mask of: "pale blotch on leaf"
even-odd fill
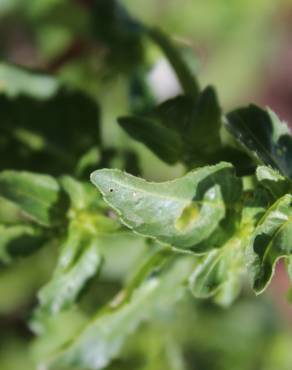
[[[200,209],[198,207],[195,202],[192,201],[191,203],[184,208],[181,214],[177,219],[175,223],[175,226],[177,230],[182,231],[186,231],[190,229],[194,223],[198,218],[200,213]]]

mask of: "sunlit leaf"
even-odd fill
[[[291,183],[289,179],[282,176],[277,170],[273,170],[271,167],[263,166],[259,166],[256,171],[256,176],[259,182],[263,187],[267,189],[274,199],[275,200],[291,191]]]
[[[193,248],[211,236],[226,215],[226,208],[225,203],[234,205],[241,192],[241,182],[234,176],[232,166],[226,163],[222,163],[216,166],[207,167],[191,172],[181,178],[172,181],[161,183],[149,183],[144,180],[121,172],[117,170],[97,170],[91,176],[92,182],[98,187],[107,203],[119,214],[123,223],[135,231],[143,235],[157,238],[160,241],[181,248]]]

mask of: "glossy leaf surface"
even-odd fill
[[[256,171],[256,176],[259,182],[264,188],[268,190],[270,194],[273,198],[275,200],[288,193],[291,191],[291,183],[289,179],[281,175],[277,170],[273,170],[271,167],[263,166],[259,166]]]
[[[250,105],[249,107],[236,110],[228,114],[227,118],[228,120],[227,125],[233,135],[250,151],[257,156],[260,161],[265,165],[269,165],[281,172],[284,175],[290,178],[292,177],[292,168],[290,164],[292,156],[292,139],[287,125],[279,120],[275,113],[270,110],[264,110],[254,105]]]
[[[156,238],[160,241],[181,248],[193,248],[208,238],[216,229],[227,213],[225,202],[229,205],[235,203],[241,192],[241,182],[234,176],[232,166],[226,163],[222,163],[216,166],[207,167],[191,172],[179,179],[163,183],[149,183],[142,179],[134,177],[116,170],[97,170],[91,176],[92,182],[98,187],[107,203],[119,214],[123,223],[140,234]]]

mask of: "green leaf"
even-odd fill
[[[202,91],[196,100],[186,96],[180,96],[169,100],[159,105],[152,114],[153,117],[157,117],[163,126],[175,131],[180,135],[185,151],[183,160],[188,161],[186,163],[202,161],[218,150],[221,146],[220,130],[221,126],[221,110],[217,98],[215,90],[209,86]]]
[[[153,118],[134,117],[123,117],[118,120],[121,127],[133,138],[143,143],[160,158],[167,163],[172,164],[178,162],[182,158],[183,148],[183,144],[179,135],[179,134],[174,131],[162,126],[159,121]]]
[[[290,194],[286,194],[271,206],[261,219],[251,237],[250,245],[248,249],[248,257],[249,269],[252,276],[254,289],[257,294],[262,293],[270,282],[274,272],[276,262],[283,257],[288,257],[292,251],[292,209],[291,205],[292,197]]]
[[[197,265],[189,279],[190,288],[193,294],[197,298],[208,298],[213,297],[215,302],[223,306],[229,306],[237,297],[241,289],[242,278],[245,272],[245,248],[249,239],[249,234],[254,229],[248,224],[243,227],[220,248],[211,251],[199,260]]]
[[[222,124],[221,116],[222,114],[216,93],[213,87],[209,86],[199,95],[198,100],[193,110],[189,131],[186,135],[186,140],[188,140],[190,147],[190,152],[193,145],[193,151],[205,154],[217,152],[221,145],[220,131]]]
[[[17,206],[6,199],[0,197],[0,224],[5,225],[11,225],[20,224],[24,222],[25,221],[25,217],[19,212],[19,208]]]
[[[92,170],[92,168],[96,168],[99,163],[101,159],[101,153],[100,149],[96,146],[92,147],[88,150],[88,151],[83,154],[76,165],[76,169],[75,173],[77,177],[86,177],[84,176],[86,173],[86,176],[89,175]]]
[[[90,204],[93,197],[93,193],[91,188],[87,183],[83,183],[77,180],[70,176],[66,175],[66,176],[61,177],[60,182],[62,187],[66,193],[67,193],[71,203],[71,208],[78,210],[86,209]]]
[[[38,229],[28,225],[21,225],[5,226],[0,224],[0,261],[4,263],[9,263],[13,259],[17,257],[29,255],[42,246],[46,239],[45,235]]]
[[[67,208],[66,199],[62,194],[59,184],[53,177],[45,175],[34,174],[27,172],[7,171],[0,172],[0,196],[16,206],[27,221],[31,221],[46,227],[58,224],[60,221],[64,222],[64,214]]]
[[[40,291],[38,295],[39,301],[36,317],[40,314],[46,314],[53,315],[64,309],[68,308],[77,298],[79,294],[89,279],[93,277],[97,272],[101,264],[101,259],[98,246],[99,242],[96,238],[93,239],[83,234],[76,224],[70,227],[67,239],[62,247],[57,266],[55,270],[52,278]]]
[[[266,189],[267,189],[274,199],[275,200],[288,193],[291,191],[291,182],[286,178],[281,175],[278,171],[266,166],[258,166],[256,172],[256,176],[260,184]]]
[[[14,98],[8,97],[4,94],[0,95],[0,169],[16,169],[37,172],[43,172],[45,163],[46,172],[55,175],[66,173],[74,173],[79,159],[92,147],[100,143],[99,118],[99,108],[95,101],[80,91],[61,88],[54,95],[42,100],[26,95],[20,95]],[[7,157],[7,154],[13,147],[13,153]]]
[[[292,139],[287,125],[279,120],[275,113],[270,110],[264,110],[254,105],[250,105],[249,107],[236,110],[228,114],[227,119],[227,126],[231,132],[238,140],[242,144],[264,164],[269,165],[284,175],[290,178],[292,177],[292,168],[290,164],[292,156]]]
[[[179,96],[169,100],[159,105],[151,112],[144,116],[122,117],[118,121],[122,128],[133,138],[143,143],[159,157],[167,163],[172,164],[180,161],[186,164],[190,167],[197,165],[208,164],[220,161],[221,157],[217,157],[222,145],[220,135],[221,123],[221,110],[218,103],[215,91],[212,87],[207,87],[198,97],[197,101],[188,96]]]
[[[63,370],[84,368],[92,370],[104,369],[112,359],[116,358],[122,349],[125,342],[128,338],[138,327],[143,322],[159,312],[167,311],[169,307],[175,303],[182,295],[182,283],[184,279],[189,272],[189,265],[180,260],[173,268],[157,276],[151,276],[138,287],[132,294],[130,300],[116,307],[114,303],[104,311],[99,312],[84,329],[77,338],[70,343],[61,351],[48,360],[46,364],[41,364],[44,369],[58,369]]]
[[[194,75],[189,68],[182,58],[177,48],[173,44],[172,42],[162,31],[155,28],[149,28],[146,30],[148,35],[161,49],[172,66],[177,77],[185,94],[191,96],[195,101],[199,94],[199,86],[196,80]]]
[[[106,201],[120,216],[123,223],[136,232],[145,236],[157,238],[160,242],[167,243],[180,248],[192,248],[196,251],[196,246],[205,241],[218,228],[219,224],[226,217],[226,205],[233,208],[241,192],[241,181],[234,176],[232,165],[226,163],[222,163],[215,166],[206,167],[191,172],[181,178],[163,183],[152,183],[117,170],[97,170],[91,176],[91,180],[98,188]]]

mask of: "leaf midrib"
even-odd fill
[[[152,191],[142,189],[138,187],[135,187],[132,185],[125,184],[124,180],[120,181],[116,180],[110,180],[114,183],[126,189],[143,193],[146,195],[148,195],[159,198],[176,201],[181,202],[185,201],[189,202],[190,201],[194,202],[198,204],[205,204],[209,202],[207,201],[200,200],[195,200],[192,198],[196,195],[198,183],[194,181],[194,189],[195,189],[194,193],[190,198],[182,197],[176,197],[169,195],[163,195],[162,193],[150,192]],[[166,182],[159,184],[160,183],[147,182],[145,181],[146,186],[149,185],[156,185],[154,186],[164,185],[164,187],[167,183]],[[104,192],[101,188],[94,179],[93,181],[94,183],[105,197],[109,197],[108,196],[105,191]],[[212,180],[213,186],[217,185],[215,181],[213,180],[211,176],[210,177]],[[183,178],[181,178],[180,181],[183,182]],[[211,188],[213,187],[211,186],[210,188],[205,191],[207,191]],[[208,203],[213,204],[213,201]],[[206,178],[204,178],[200,180],[202,181]],[[171,184],[171,181],[168,183]]]

